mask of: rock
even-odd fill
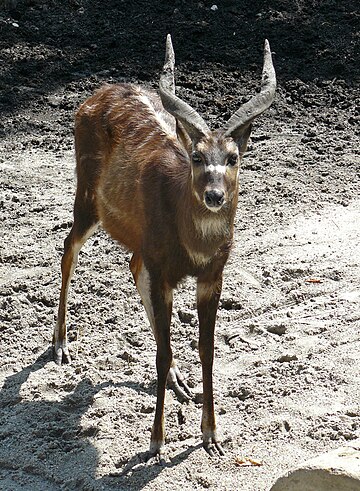
[[[182,323],[187,324],[192,324],[194,320],[195,317],[193,312],[183,309],[184,310],[179,309],[178,312],[179,319]]]
[[[285,353],[281,355],[275,360],[281,363],[287,363],[293,361],[297,361],[298,359],[297,355],[292,353]]]
[[[285,324],[281,323],[274,323],[274,324],[266,326],[266,329],[269,333],[278,335],[279,336],[285,335],[287,331],[287,327]]]
[[[355,442],[357,443],[352,442],[351,446],[341,447],[307,461],[278,479],[269,491],[360,491],[360,441]]]

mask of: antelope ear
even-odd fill
[[[192,142],[189,136],[181,122],[177,119],[176,120],[176,131],[177,137],[180,142],[189,154],[191,152],[192,144]]]
[[[239,150],[240,157],[242,157],[246,151],[247,147],[247,144],[251,133],[252,125],[251,123],[248,123],[244,125],[235,129],[231,134],[231,136],[237,145]]]

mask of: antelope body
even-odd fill
[[[74,220],[72,228],[65,241],[62,262],[62,284],[57,321],[53,339],[55,361],[60,364],[70,362],[65,321],[68,289],[80,248],[99,224],[115,239],[133,253],[130,268],[154,333],[157,345],[156,365],[158,374],[156,411],[152,430],[149,456],[163,457],[165,433],[164,428],[164,404],[166,381],[182,399],[189,399],[190,391],[173,359],[170,343],[170,326],[173,290],[184,276],[197,277],[197,306],[199,321],[199,352],[202,365],[203,385],[203,410],[201,424],[204,448],[212,455],[216,449],[222,455],[223,450],[217,437],[214,410],[212,375],[215,319],[222,286],[223,269],[229,255],[233,237],[233,225],[238,196],[239,161],[246,149],[253,119],[269,107],[274,98],[276,81],[269,44],[265,42],[263,75],[261,91],[235,113],[223,129],[211,132],[198,113],[175,95],[174,74],[174,56],[170,36],[168,36],[165,63],[160,80],[160,99],[156,93],[131,84],[107,85],[100,89],[81,106],[76,116],[75,141],[77,168],[77,188],[74,206]]]

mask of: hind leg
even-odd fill
[[[147,273],[140,255],[134,254],[131,259],[130,268],[133,275],[136,286],[141,298],[155,338],[156,338],[155,323],[155,315],[151,301],[150,288],[150,280]],[[167,376],[167,386],[173,390],[181,401],[188,401],[191,397],[191,392],[180,371],[176,364],[174,358],[172,358],[169,370]],[[168,311],[169,324],[170,326],[170,322],[172,307],[172,290],[169,289],[165,299]]]
[[[68,292],[70,283],[77,261],[79,252],[82,246],[98,226],[98,219],[94,205],[94,201],[87,191],[82,193],[78,190],[74,206],[74,222],[70,232],[64,243],[64,251],[61,262],[62,280],[57,320],[53,335],[54,360],[57,364],[70,363],[70,357],[67,342],[67,333],[66,322],[67,302]]]

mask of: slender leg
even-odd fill
[[[57,364],[70,363],[70,357],[67,342],[66,315],[67,309],[67,299],[70,282],[77,262],[79,251],[89,236],[93,233],[97,226],[97,219],[92,200],[87,202],[79,197],[79,191],[78,191],[74,207],[74,222],[71,230],[64,243],[64,251],[61,263],[62,277],[62,281],[59,304],[57,322],[54,329],[53,338],[54,360]]]
[[[172,357],[170,342],[170,324],[168,318],[166,306],[164,302],[163,295],[159,292],[154,295],[155,291],[152,291],[156,304],[155,325],[157,349],[156,361],[157,373],[157,396],[155,416],[151,436],[151,440],[149,453],[149,457],[159,455],[161,461],[164,456],[165,431],[164,418],[164,411],[165,391],[167,378],[171,363]]]
[[[172,289],[161,281],[158,274],[151,274],[146,268],[142,260],[141,256],[135,254],[132,258],[130,266],[134,277],[137,288],[141,297],[154,334],[157,346],[156,364],[157,370],[157,396],[155,416],[152,430],[149,457],[158,456],[161,462],[163,461],[164,451],[165,431],[164,424],[164,406],[166,382],[172,362],[172,353],[170,343],[170,327],[172,303]]]
[[[144,268],[141,256],[134,254],[131,260],[130,268],[133,275],[136,286],[140,295],[150,323],[152,330],[155,336],[155,322],[153,308],[150,296],[149,294],[150,280],[148,273]],[[172,359],[167,378],[167,386],[172,389],[181,401],[186,401],[190,400],[191,392],[174,359]],[[168,309],[169,323],[170,323],[172,308],[172,290],[168,289],[165,300]]]
[[[197,304],[199,320],[199,353],[202,366],[203,386],[203,409],[201,427],[203,438],[203,445],[205,449],[211,456],[214,455],[214,447],[222,456],[224,452],[217,438],[216,431],[216,426],[214,410],[213,389],[213,383],[212,376],[214,352],[214,333],[216,316],[222,285],[222,276],[221,274],[215,279],[199,278],[197,286]]]

